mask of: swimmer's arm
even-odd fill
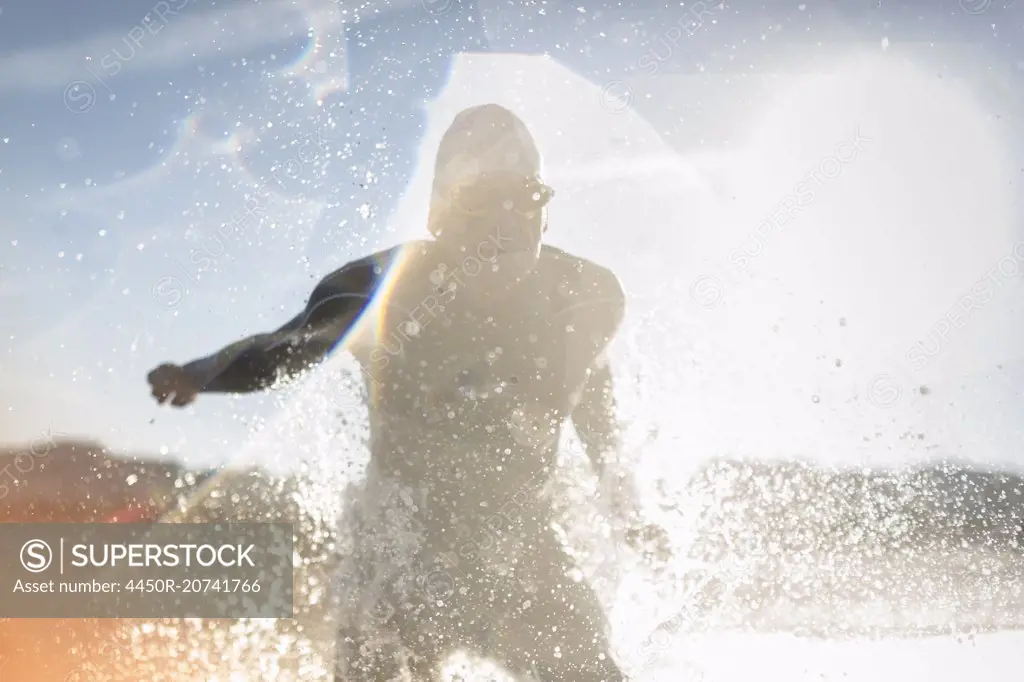
[[[621,445],[621,426],[617,416],[616,405],[614,397],[614,385],[610,365],[605,358],[599,358],[590,369],[588,378],[578,404],[571,415],[575,428],[594,471],[601,479],[605,477],[609,465],[617,460]]]
[[[322,359],[330,347],[316,330],[304,329],[305,312],[274,332],[253,335],[229,345],[215,353],[195,360],[184,365],[183,369],[203,393],[246,393],[268,389],[280,379],[295,374]]]
[[[254,335],[233,343],[218,352],[185,364],[183,369],[202,393],[246,393],[269,389],[280,380],[297,375],[323,360],[334,346],[343,338],[371,299],[377,278],[373,259],[369,258],[348,265],[323,280],[315,289],[304,311],[274,332]]]
[[[632,523],[641,517],[641,507],[638,491],[632,474],[621,459],[621,425],[617,417],[613,389],[612,373],[608,362],[599,362],[593,366],[581,400],[573,414],[573,421],[598,480],[599,496],[607,502],[609,511],[620,520]]]
[[[581,289],[584,300],[574,306],[576,315],[572,325],[584,339],[593,360],[588,370],[588,376],[572,414],[572,420],[594,470],[602,480],[606,477],[609,465],[615,464],[619,457],[621,428],[617,416],[612,371],[607,355],[609,345],[620,329],[625,316],[625,294],[620,281],[610,270],[584,261]]]

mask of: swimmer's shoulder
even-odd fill
[[[603,303],[614,309],[624,310],[625,302],[625,295],[623,287],[618,277],[611,269],[584,258],[570,254],[564,250],[550,245],[543,245],[541,251],[541,272],[547,283],[570,305]]]
[[[397,275],[403,263],[420,262],[431,255],[433,242],[426,240],[414,240],[385,249],[352,261],[324,277],[315,288],[311,297],[311,302],[328,297],[343,294],[372,297],[391,275]]]

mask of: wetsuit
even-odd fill
[[[541,493],[553,470],[562,425],[570,417],[591,445],[595,465],[612,441],[611,372],[600,358],[623,318],[624,298],[620,284],[609,270],[545,245],[535,270],[502,298],[496,295],[489,263],[497,248],[480,248],[452,257],[435,242],[417,242],[352,262],[320,281],[303,312],[275,332],[253,336],[184,366],[204,393],[258,391],[319,361],[344,341],[365,371],[370,398],[371,458],[367,487],[379,513],[360,533],[374,549],[396,543],[394,523],[380,521],[399,507],[409,510],[402,531],[415,533],[421,548],[407,565],[393,555],[372,557],[368,562],[389,573],[367,577],[381,588],[373,598],[390,602],[389,626],[401,631],[404,644],[417,653],[425,676],[454,648],[467,645],[499,660],[515,672],[538,671],[545,679],[622,680],[605,640],[606,620],[590,587],[566,577],[573,564],[550,529],[553,512]],[[443,599],[425,598],[422,581],[439,578],[455,587]],[[343,679],[357,679],[359,663],[351,660]]]

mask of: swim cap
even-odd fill
[[[465,109],[457,115],[441,140],[436,158],[431,211],[431,231],[436,235],[437,208],[446,208],[457,190],[496,176],[520,176],[530,178],[539,176],[542,166],[542,159],[534,139],[521,119],[511,111],[497,104],[486,104]]]

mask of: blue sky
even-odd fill
[[[762,8],[708,6],[702,11],[640,1],[616,10],[578,3],[535,4],[379,2],[376,24],[350,25],[356,10],[325,0],[282,2],[137,1],[81,6],[49,0],[2,6],[0,20],[0,318],[5,336],[0,363],[0,435],[4,441],[29,440],[45,427],[98,439],[117,448],[181,455],[205,464],[223,460],[263,420],[298,408],[274,397],[203,397],[189,411],[158,410],[149,397],[144,374],[163,360],[182,362],[290,318],[321,273],[371,249],[422,234],[429,160],[441,132],[459,107],[499,100],[523,114],[541,141],[560,194],[552,210],[554,242],[617,267],[641,312],[652,310],[660,370],[633,389],[631,410],[695,449],[810,455],[853,442],[876,441],[880,452],[968,455],[1014,462],[1020,439],[1020,278],[999,279],[999,292],[940,338],[934,358],[910,378],[891,366],[934,333],[939,320],[1024,237],[1018,208],[1024,9],[1007,2],[770,3]],[[775,231],[749,270],[722,274],[730,255],[800,179],[860,126],[876,140],[819,194],[798,229]],[[724,304],[711,310],[690,300],[691,283],[708,271],[725,287]],[[889,375],[899,376],[899,403],[879,410],[867,394]],[[238,227],[231,222],[255,195],[266,197],[266,219]],[[632,334],[619,343],[633,380],[643,368]],[[937,385],[929,403],[914,394],[913,382]],[[904,433],[928,432],[925,444],[908,445]]]

